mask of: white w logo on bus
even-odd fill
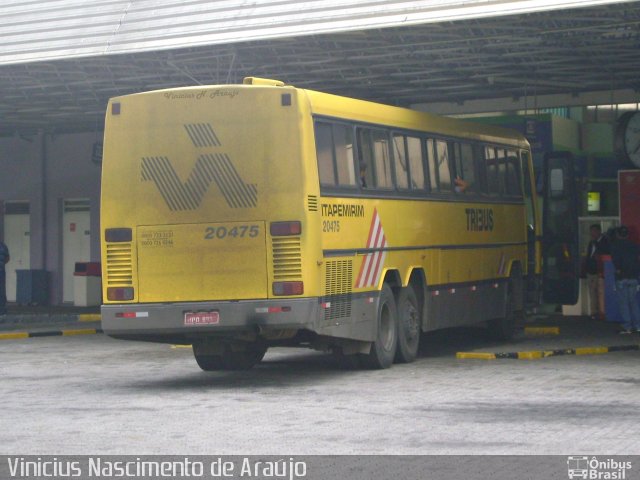
[[[234,208],[252,208],[257,206],[257,185],[245,183],[227,154],[210,153],[200,155],[186,182],[182,182],[175,171],[167,156],[143,157],[141,165],[141,175],[142,181],[153,181],[171,211],[194,210],[198,208],[212,181],[217,185],[229,207]],[[196,148],[216,147],[222,144],[209,124],[184,125],[190,139]]]

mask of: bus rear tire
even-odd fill
[[[194,356],[196,361],[198,365],[202,370],[207,372],[212,371],[216,371],[223,370],[222,355],[204,355],[196,353],[194,349]]]
[[[198,366],[204,371],[237,371],[248,370],[260,362],[266,353],[268,347],[258,344],[248,344],[244,350],[235,351],[228,345],[225,346],[225,351],[221,354],[212,354],[200,353],[198,347],[194,345],[193,352]]]
[[[357,354],[344,354],[344,353],[341,347],[336,347],[332,352],[333,357],[339,368],[343,370],[356,370],[361,368],[360,356]]]
[[[397,311],[396,305],[392,289],[385,283],[382,288],[378,304],[378,309],[376,317],[377,329],[376,340],[372,345],[369,354],[363,355],[361,357],[362,366],[370,369],[385,369],[390,367],[393,363],[396,353],[398,342]]]
[[[398,345],[395,357],[395,361],[399,363],[410,363],[414,361],[417,356],[419,347],[421,327],[421,313],[416,294],[412,286],[399,289],[397,300]]]
[[[227,349],[222,357],[223,363],[223,367],[225,370],[236,371],[248,370],[257,364],[261,362],[266,353],[267,348],[263,346],[250,344],[248,345],[246,350],[238,351],[232,351],[231,349]]]

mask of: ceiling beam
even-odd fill
[[[624,104],[640,102],[640,92],[632,89],[621,89],[623,90],[583,92],[575,95],[566,93],[558,94],[533,96],[516,98],[508,97],[477,100],[470,100],[462,102],[443,102],[421,103],[412,104],[411,108],[418,110],[437,114],[448,115],[516,111],[528,109],[533,111],[534,107],[540,108],[569,107],[608,104]]]

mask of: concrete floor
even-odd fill
[[[426,338],[421,357],[411,365],[396,365],[386,371],[346,371],[338,369],[329,355],[303,350],[271,349],[262,364],[248,372],[201,373],[188,349],[164,345],[117,341],[102,335],[40,338],[0,342],[1,397],[5,412],[1,421],[0,437],[3,453],[12,454],[287,454],[640,454],[640,384],[638,351],[584,357],[566,356],[534,360],[456,360],[455,351],[487,345],[477,328],[437,333]],[[506,351],[520,348],[518,344],[501,346]]]

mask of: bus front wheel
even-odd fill
[[[385,283],[380,293],[380,298],[378,304],[377,319],[377,332],[376,339],[373,343],[369,354],[362,355],[361,359],[363,367],[374,369],[382,369],[389,368],[393,363],[396,353],[398,342],[397,310],[392,289]]]

